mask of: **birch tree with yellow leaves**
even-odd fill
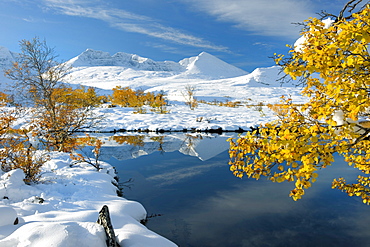
[[[32,134],[40,136],[40,139],[48,150],[64,151],[68,152],[75,148],[76,140],[73,136],[74,133],[85,128],[91,127],[97,119],[92,113],[93,107],[99,104],[103,98],[97,95],[93,88],[82,88],[74,89],[63,82],[68,75],[70,68],[66,63],[60,63],[56,61],[57,56],[55,54],[54,49],[49,47],[45,42],[36,37],[31,40],[24,40],[20,41],[21,52],[16,62],[14,62],[12,68],[8,69],[5,74],[8,78],[14,81],[14,90],[17,94],[15,98],[21,97],[20,105],[31,106],[29,113],[32,113],[32,125],[35,126]]]
[[[350,0],[337,16],[322,12],[322,19],[312,18],[305,21],[302,36],[286,55],[275,55],[275,60],[287,76],[296,81],[302,86],[302,95],[307,96],[307,103],[300,105],[295,105],[288,97],[282,98],[281,104],[269,106],[276,112],[277,120],[269,123],[263,124],[257,129],[236,139],[230,139],[230,168],[236,177],[248,176],[257,179],[265,177],[274,182],[293,182],[294,186],[289,195],[295,200],[301,199],[305,192],[319,177],[318,171],[332,165],[335,153],[343,156],[348,165],[361,171],[355,183],[347,183],[344,177],[335,179],[332,183],[332,187],[345,192],[350,196],[359,196],[365,204],[370,204],[370,135],[370,124],[368,120],[370,113],[370,57],[369,53],[370,35],[370,6],[368,1]]]

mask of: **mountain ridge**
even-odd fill
[[[155,71],[172,71],[181,70],[180,66],[176,63],[171,61],[156,62],[151,59],[142,57],[135,54],[130,54],[123,52],[117,52],[112,56],[107,52],[101,51],[97,51],[92,49],[88,49],[77,56],[67,61],[66,63],[74,67],[107,66],[120,66],[138,69],[144,70]],[[178,66],[178,68],[175,67]]]
[[[88,49],[79,55],[65,62],[73,67],[118,66],[128,68],[148,71],[171,72],[175,75],[179,75],[183,73],[182,77],[197,77],[215,79],[235,77],[248,74],[247,72],[237,67],[227,63],[216,57],[206,52],[202,52],[198,55],[193,57],[183,59],[178,62],[170,61],[165,61],[161,62],[155,61],[149,58],[145,58],[138,55],[121,52],[116,53],[111,56],[108,52],[98,51],[92,49]]]

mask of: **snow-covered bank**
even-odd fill
[[[22,171],[18,169],[5,173],[1,171],[0,184],[0,213],[1,217],[0,226],[0,246],[5,247],[24,246],[54,246],[65,247],[86,246],[102,247],[106,246],[104,228],[97,223],[98,213],[104,205],[108,206],[117,238],[121,246],[176,246],[175,244],[153,232],[139,222],[146,217],[146,211],[141,204],[117,196],[117,188],[113,185],[115,173],[113,167],[103,162],[104,169],[98,172],[92,167],[86,164],[81,164],[70,167],[71,161],[68,154],[58,153],[52,153],[52,159],[44,165],[42,173],[41,183],[27,186],[23,181],[24,175]],[[17,216],[18,224],[14,225]]]

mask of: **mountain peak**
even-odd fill
[[[8,48],[1,46],[0,47],[0,68],[5,68],[11,66],[13,61],[15,60],[15,54],[9,51]]]
[[[214,56],[204,51],[203,51],[197,56],[210,56],[214,57]]]
[[[203,51],[204,52],[202,52],[197,56],[200,57],[204,57],[215,58],[219,59],[218,58],[211,54]]]
[[[206,52],[202,52],[197,56],[193,57],[184,59],[179,62],[182,66],[186,67],[186,75],[195,75],[211,79],[225,78],[236,77],[248,74],[247,72],[230,64],[229,64],[218,58]]]

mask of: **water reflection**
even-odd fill
[[[119,135],[114,135],[109,138],[109,140],[112,140],[118,144],[128,144],[134,146],[138,146],[142,147],[146,144],[144,142],[145,136],[143,135],[127,136]]]
[[[102,135],[98,136],[104,143],[102,150],[102,159],[107,160],[113,157],[118,160],[123,160],[137,158],[143,155],[147,155],[157,151],[164,152],[171,152],[178,151],[187,155],[195,156],[202,160],[206,160],[228,149],[229,145],[226,141],[230,136],[225,135],[221,136],[216,134],[203,135],[199,134],[175,134],[173,135],[168,135],[164,136],[156,135],[153,136],[149,135],[120,135],[108,136]]]
[[[370,246],[370,219],[369,208],[358,199],[349,197],[344,193],[331,189],[331,182],[333,178],[345,175],[348,182],[357,176],[356,170],[350,168],[339,159],[333,166],[321,171],[318,180],[306,193],[302,200],[294,202],[288,195],[294,184],[286,183],[277,184],[263,179],[258,181],[247,179],[239,179],[233,176],[228,167],[227,136],[208,136],[200,138],[189,138],[189,136],[173,136],[162,138],[160,145],[148,136],[143,139],[144,145],[132,146],[126,144],[115,146],[116,157],[124,157],[119,153],[119,149],[126,154],[126,158],[120,161],[115,158],[105,156],[117,169],[122,181],[134,178],[134,185],[129,189],[123,191],[126,198],[141,202],[150,214],[161,214],[162,216],[149,219],[147,226],[154,231],[168,238],[181,246],[233,246]],[[136,159],[131,159],[134,155],[126,153],[129,149],[141,153]],[[113,144],[106,150],[112,153]],[[159,146],[163,149],[157,152]]]

